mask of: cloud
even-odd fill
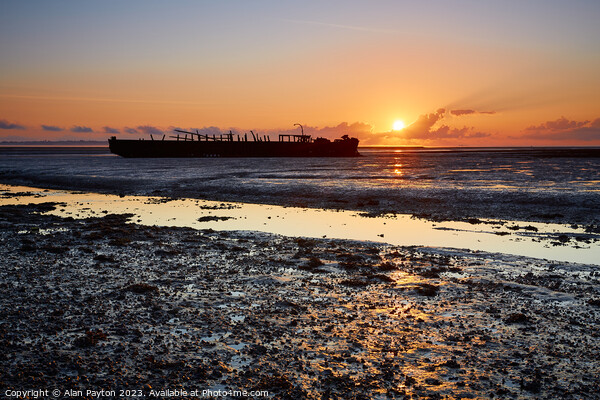
[[[419,140],[436,141],[448,139],[482,138],[491,136],[491,134],[482,132],[474,132],[472,127],[465,126],[461,128],[455,128],[443,123],[448,115],[445,108],[440,108],[434,112],[420,115],[417,120],[395,135],[396,138],[399,137],[405,140]],[[452,114],[452,111],[458,111],[458,115],[467,115],[479,112],[472,110],[453,110],[448,113]],[[389,139],[389,133],[386,133],[387,137]]]
[[[432,134],[437,130],[432,130],[433,126],[439,121],[444,118],[445,109],[441,108],[436,111],[436,112],[425,114],[420,115],[415,122],[406,127],[402,132],[402,136],[408,139],[426,139],[431,138]]]
[[[557,131],[574,129],[582,127],[589,123],[591,121],[571,121],[567,119],[563,116],[554,121],[548,121],[538,126],[531,126],[524,129],[530,131]]]
[[[113,128],[106,126],[104,128],[103,126],[104,133],[112,134],[116,134],[120,133],[119,129]]]
[[[470,109],[465,109],[461,110],[451,110],[450,113],[457,116],[473,114],[475,113],[475,111]]]
[[[321,128],[315,126],[303,125],[303,130],[304,134],[314,137],[324,137],[332,139],[340,138],[342,135],[357,136],[371,134],[373,131],[373,126],[367,123],[360,122],[348,123],[346,121],[334,126],[326,126]],[[190,132],[197,132],[202,135],[216,136],[229,134],[230,130],[234,135],[248,133],[250,136],[250,130],[237,128],[220,128],[213,126],[198,128],[183,128],[171,126],[169,130],[179,129]],[[290,134],[295,135],[301,133],[300,127],[294,126],[287,129],[252,130],[255,134],[261,137],[264,135],[270,136],[272,140],[277,140],[279,134]]]
[[[488,137],[492,134],[481,132],[472,132],[473,128],[471,127],[456,128],[452,128],[447,125],[443,125],[438,128],[434,130],[431,130],[424,135],[419,138],[432,140],[445,139],[472,138],[477,138]]]
[[[470,133],[465,136],[467,138],[478,138],[489,137],[493,136],[490,133],[486,132],[472,132],[474,133]]]
[[[408,132],[422,133],[426,132],[430,132],[432,127],[440,120],[444,118],[445,110],[444,108],[439,108],[436,112],[427,114],[423,114],[418,117],[417,121],[407,127],[406,130]]]
[[[22,130],[27,129],[22,125],[21,125],[14,123],[9,122],[6,120],[2,119],[1,121],[0,119],[0,129],[13,130]]]
[[[438,129],[429,131],[428,134],[433,137],[437,139],[444,138],[458,138],[467,137],[471,128],[466,127],[460,128],[451,128],[446,125],[441,125]]]
[[[124,132],[131,134],[137,134],[138,132],[135,128],[125,127],[124,130]]]
[[[197,129],[198,128],[187,129],[183,129],[183,130],[191,132],[196,132],[201,135],[207,135],[211,136],[213,135],[218,136],[224,134],[228,134],[231,129],[221,129],[217,127],[213,126],[209,126],[211,127],[205,127]],[[176,129],[180,129],[178,128],[173,128]]]
[[[371,133],[373,132],[373,126],[367,123],[357,122],[350,124],[343,122],[333,127],[325,127],[320,129],[314,128],[313,133],[326,136],[332,136],[339,137],[344,134],[353,135],[361,135]]]
[[[151,134],[162,135],[163,133],[163,131],[158,128],[151,126],[145,125],[143,126],[138,126],[137,129],[140,132],[147,134]]]
[[[89,133],[93,132],[93,129],[89,127],[81,126],[73,126],[70,130],[71,132],[78,133]]]
[[[11,135],[7,136],[1,136],[0,139],[0,143],[20,142],[23,142],[31,140],[29,137],[19,136],[14,135]]]
[[[45,131],[59,132],[64,130],[65,129],[55,126],[45,125],[41,125],[42,129]]]
[[[334,126],[328,126],[320,128],[315,126],[306,125],[302,125],[304,134],[306,135],[310,135],[314,138],[319,137],[323,137],[331,139],[335,139],[339,138],[343,135],[358,137],[370,134],[373,132],[373,126],[367,123],[359,122],[350,123],[346,122],[343,122]],[[277,140],[279,134],[287,134],[296,135],[301,133],[300,127],[294,126],[287,129],[275,129],[256,131],[253,132],[261,137],[266,134],[270,136],[272,140]],[[219,132],[225,133],[229,133],[229,130],[220,130],[214,127],[208,127],[198,131],[201,133],[207,133],[212,135],[213,129],[218,136]],[[231,129],[235,135],[236,132],[249,132],[245,130]]]
[[[303,125],[304,134],[313,136],[314,137],[324,137],[332,139],[340,138],[342,135],[359,136],[370,134],[373,132],[373,126],[367,123],[361,122],[347,123],[349,122],[343,122],[334,126],[327,126],[320,128],[315,126]],[[284,130],[279,130],[268,132],[272,134],[300,134],[301,130],[297,125],[291,128]]]
[[[600,118],[590,121],[579,121],[569,120],[563,116],[555,120],[545,122],[537,126],[530,126],[524,129],[525,133],[522,138],[534,139],[545,140],[543,139],[562,141],[568,140],[589,141],[593,141],[600,140]]]
[[[326,137],[330,139],[338,138],[346,134],[352,137],[357,137],[362,145],[406,144],[414,141],[418,143],[423,142],[452,141],[458,139],[474,139],[492,136],[491,134],[474,130],[474,128],[465,126],[461,128],[452,127],[443,122],[450,117],[451,113],[444,108],[440,108],[433,112],[420,115],[417,120],[399,132],[376,132],[372,124],[357,121],[353,123],[343,122],[337,125],[324,127],[304,126],[304,133],[317,137]],[[298,126],[285,130],[271,131],[270,134],[300,134]],[[478,111],[471,110],[475,113],[483,113]],[[470,114],[465,112],[464,116]]]
[[[458,109],[454,110],[449,111],[452,115],[459,116],[477,114],[485,114],[492,115],[496,113],[495,111],[478,111],[471,109]]]

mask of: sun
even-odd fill
[[[393,130],[395,131],[399,131],[405,128],[405,124],[404,122],[400,120],[396,120],[393,124]]]

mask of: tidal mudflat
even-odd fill
[[[326,209],[233,202],[225,202],[188,198],[116,195],[64,190],[53,190],[0,184],[0,206],[35,203],[54,202],[61,205],[47,213],[62,217],[85,218],[113,214],[131,214],[131,221],[150,226],[184,227],[225,231],[254,231],[294,237],[346,239],[386,243],[394,245],[454,248],[531,257],[559,261],[584,263],[600,265],[600,228],[594,224],[555,223],[479,218],[428,218],[420,214],[403,214],[380,211],[354,211],[339,209]]]
[[[296,237],[266,233],[142,225],[125,214],[107,214],[77,219],[48,214],[64,206],[47,202],[39,204],[0,206],[0,285],[0,346],[5,350],[0,357],[0,387],[4,390],[32,388],[140,390],[147,395],[153,390],[230,390],[267,391],[272,398],[346,399],[373,398],[597,398],[597,383],[600,379],[600,275],[598,266],[476,251],[394,245],[365,241]]]

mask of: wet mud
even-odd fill
[[[277,399],[463,398],[580,399],[598,398],[597,384],[600,380],[600,273],[595,266],[553,262],[505,255],[432,248],[402,247],[355,241],[296,238],[249,232],[228,232],[144,226],[129,222],[127,214],[77,220],[41,214],[58,205],[46,204],[0,207],[0,349],[0,390],[41,387],[77,390],[89,388],[150,390],[201,389],[264,390]]]

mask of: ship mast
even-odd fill
[[[294,126],[300,126],[301,130],[302,137],[303,135],[304,137],[303,126],[301,124],[297,123],[295,123]]]

